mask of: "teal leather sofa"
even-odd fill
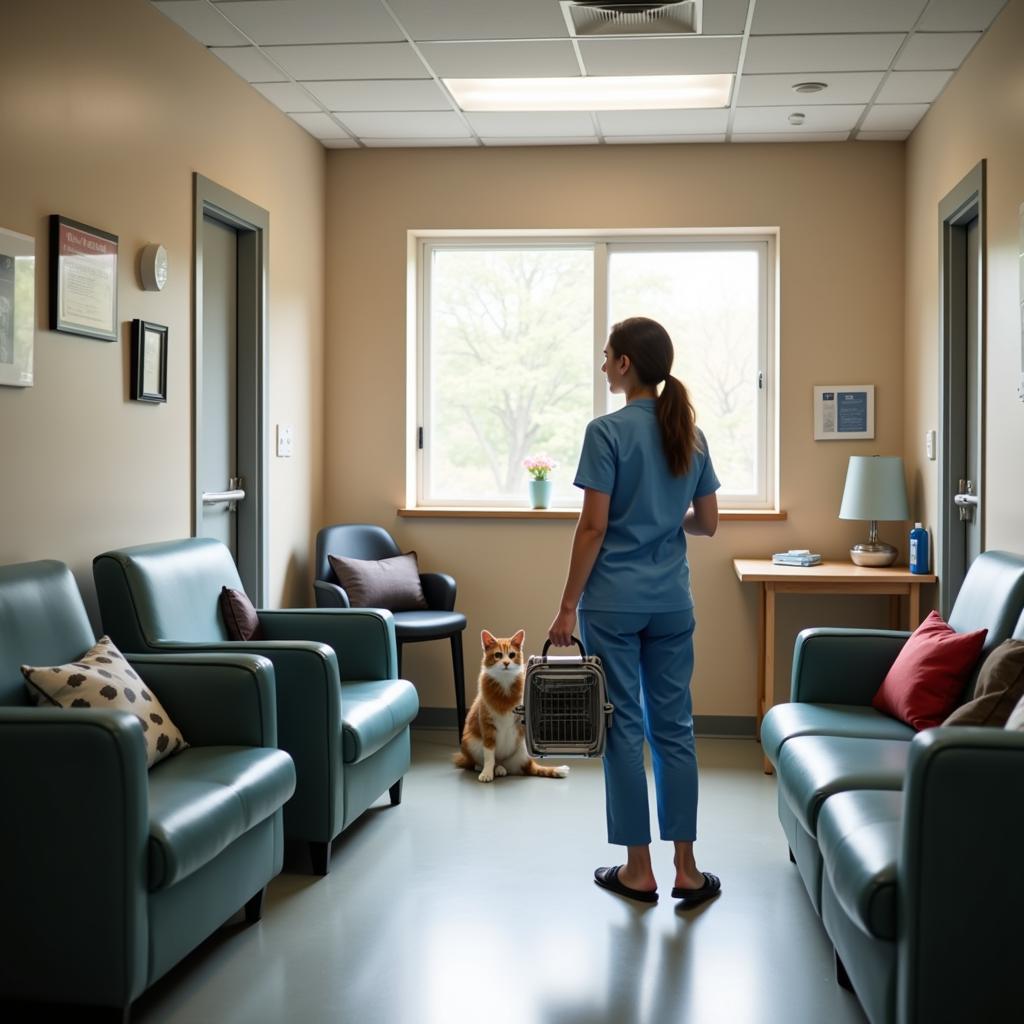
[[[226,546],[209,538],[191,538],[108,551],[94,558],[93,569],[104,628],[122,650],[157,653],[214,651],[247,653],[268,657],[275,669],[279,744],[293,757],[297,775],[296,793],[284,808],[284,837],[308,843],[315,873],[327,874],[332,840],[387,791],[393,804],[400,803],[403,777],[410,764],[410,724],[420,708],[413,684],[397,677],[394,626],[390,612],[378,609],[339,609],[259,610],[263,641],[230,641],[217,604],[222,586],[244,590],[232,558]]]
[[[29,700],[20,665],[63,665],[81,657],[96,641],[72,573],[57,560],[0,567],[0,819],[0,920],[4,938],[0,972],[0,1018],[13,1019],[10,1003],[39,1000],[107,1009],[109,1016],[127,1020],[131,1002],[243,906],[247,921],[259,920],[263,889],[283,865],[282,807],[295,788],[292,760],[277,747],[273,668],[265,658],[210,654],[130,657],[130,664],[157,697],[191,746],[147,769],[145,741],[139,720],[127,712],[78,708],[38,708]]]
[[[1019,970],[1024,878],[1024,733],[966,726],[933,728],[918,732],[872,709],[871,700],[910,633],[876,630],[810,629],[798,635],[794,656],[791,702],[771,708],[761,726],[762,745],[777,772],[779,816],[796,866],[835,949],[838,981],[855,992],[871,1024],[958,1024],[1020,1018]],[[958,632],[988,628],[981,660],[1009,636],[1024,640],[1024,558],[1005,552],[985,552],[972,564],[948,620]],[[974,679],[963,696],[972,696]]]

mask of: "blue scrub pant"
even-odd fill
[[[607,735],[604,763],[608,838],[613,845],[647,845],[651,840],[647,784],[643,753],[644,736],[651,747],[661,839],[672,841],[695,840],[698,785],[690,687],[693,667],[693,632],[695,623],[692,610],[652,613],[596,612],[580,609],[577,616],[586,653],[601,657],[607,683],[608,699],[614,706],[612,726]]]

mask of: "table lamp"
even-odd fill
[[[844,491],[839,515],[840,519],[870,521],[868,542],[855,544],[850,551],[852,563],[862,566],[887,566],[896,562],[897,548],[878,540],[876,523],[880,520],[894,520],[905,521],[910,519],[902,458],[890,456],[850,456]]]

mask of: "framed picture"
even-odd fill
[[[814,387],[814,440],[827,440],[873,439],[875,435],[874,418],[874,385],[829,385]]]
[[[35,310],[35,238],[0,228],[0,385],[28,387],[33,385],[33,365]]]
[[[166,376],[168,327],[135,318],[132,323],[131,378],[131,399],[139,401],[161,403],[167,400]]]
[[[50,325],[53,330],[109,341],[117,341],[117,272],[118,236],[53,213],[50,218],[51,237],[50,310]]]

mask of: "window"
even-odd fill
[[[587,421],[622,406],[623,397],[608,394],[601,368],[609,326],[630,315],[646,315],[662,322],[672,337],[676,354],[674,372],[688,386],[723,486],[718,497],[723,508],[772,508],[774,503],[774,237],[663,235],[644,237],[418,238],[418,265],[416,495],[417,506],[526,506],[525,456],[545,453],[559,464],[553,475],[555,507],[579,507],[581,495],[572,482]]]

